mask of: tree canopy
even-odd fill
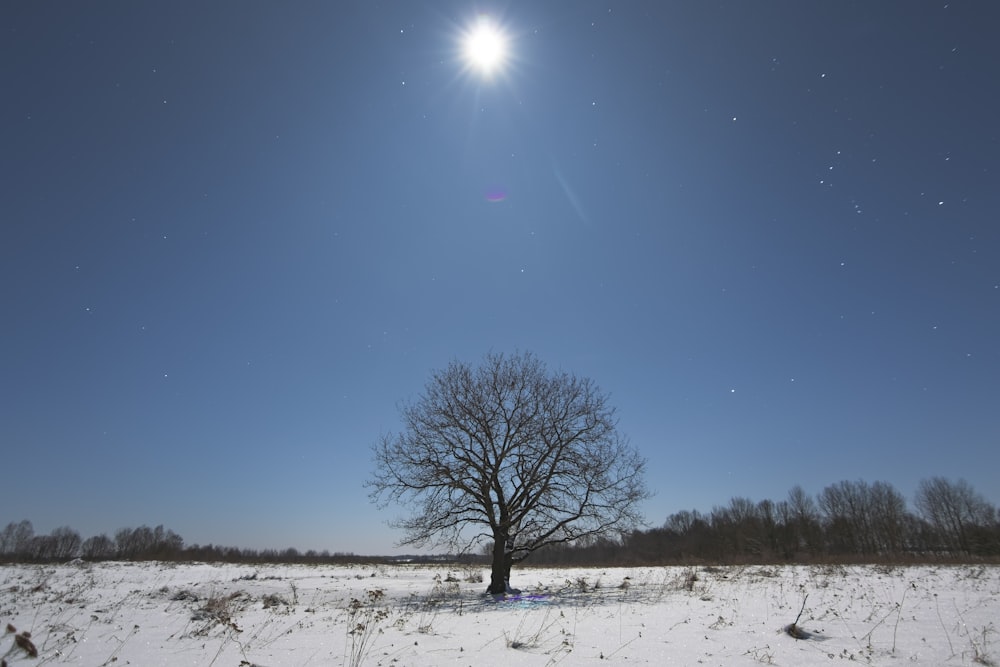
[[[543,546],[629,530],[641,522],[639,503],[648,496],[643,477],[645,461],[619,431],[614,409],[593,381],[563,372],[551,372],[531,353],[505,355],[491,352],[477,368],[457,361],[432,376],[421,396],[401,408],[402,432],[383,435],[374,446],[375,474],[369,482],[373,500],[384,506],[393,502],[410,508],[410,513],[391,524],[405,531],[400,544],[418,546],[446,546],[463,552],[492,539],[493,569],[490,592],[503,592],[510,567]]]

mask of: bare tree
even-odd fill
[[[971,536],[975,527],[988,526],[994,521],[995,509],[964,480],[952,482],[942,477],[935,477],[919,481],[915,497],[915,504],[921,516],[933,526],[944,547],[953,552],[962,552],[970,556],[974,552]]]
[[[759,527],[756,504],[747,497],[732,497],[728,506],[715,506],[711,513],[711,519],[712,527],[718,538],[719,558],[723,558],[725,554],[737,554],[741,556],[751,554],[760,556]]]
[[[491,539],[492,571],[489,593],[500,594],[508,590],[510,569],[540,547],[625,531],[641,523],[638,505],[648,495],[643,479],[645,461],[618,432],[615,411],[592,381],[561,372],[552,374],[530,353],[510,355],[488,354],[478,369],[457,361],[433,375],[418,400],[401,408],[402,433],[383,435],[373,448],[376,471],[368,483],[373,501],[384,507],[392,501],[412,508],[411,514],[390,524],[406,531],[400,545],[443,546],[465,552]]]
[[[819,497],[819,505],[826,518],[828,539],[834,552],[851,552],[864,555],[894,553],[900,551],[904,545],[908,517],[904,497],[888,482],[880,481],[870,484],[863,480],[853,481],[842,481],[824,488]]]
[[[67,526],[54,529],[51,533],[50,537],[52,541],[52,552],[51,557],[60,560],[65,560],[79,556],[82,540],[78,532]]]
[[[7,556],[18,557],[30,555],[30,544],[34,537],[34,531],[32,523],[27,520],[23,520],[18,523],[11,522],[4,529],[0,536],[0,553]]]
[[[35,535],[30,541],[25,556],[35,562],[51,560],[54,556],[56,544],[55,538],[50,535]]]
[[[824,488],[818,498],[818,504],[825,518],[827,538],[833,551],[863,554],[874,553],[875,549],[871,541],[871,517],[868,502],[868,483],[862,480],[855,482],[845,480]]]
[[[797,552],[803,548],[814,554],[820,550],[822,542],[822,530],[819,519],[819,514],[814,499],[803,490],[801,486],[796,485],[788,493],[788,501],[791,519],[788,524],[792,529],[791,533],[794,539],[792,552]]]
[[[871,518],[871,538],[877,551],[881,553],[899,553],[903,551],[906,545],[907,529],[909,524],[905,498],[892,484],[884,481],[875,481],[868,490],[868,501]]]
[[[115,543],[104,533],[99,535],[90,537],[83,541],[81,548],[81,556],[86,559],[97,560],[103,560],[112,558],[115,554]]]

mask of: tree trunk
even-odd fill
[[[494,595],[501,595],[505,593],[509,590],[509,580],[512,563],[512,555],[511,550],[506,547],[504,539],[495,539],[492,556],[491,582],[487,590],[488,593]]]

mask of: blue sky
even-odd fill
[[[888,480],[908,497],[926,476],[963,477],[992,502],[1000,501],[1000,225],[1000,144],[995,7],[988,2],[555,2],[3,3],[0,48],[0,218],[0,436],[9,472],[0,488],[0,522],[30,519],[39,533],[68,524],[86,536],[127,526],[164,524],[192,543],[389,553],[396,538],[361,486],[371,473],[370,444],[398,426],[398,405],[417,396],[434,370],[493,351],[531,351],[550,366],[594,379],[619,410],[620,427],[649,461],[647,517],[654,526],[679,509],[709,510],[735,496],[779,500],[797,483],[813,494],[842,479]],[[502,68],[486,77],[463,60],[461,35],[485,17],[506,31],[510,53]]]

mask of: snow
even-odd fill
[[[514,569],[513,578],[524,594],[499,601],[485,595],[486,569],[447,565],[325,566],[123,563],[54,565],[0,565],[0,644],[0,654],[9,665],[184,665],[242,667],[349,665],[699,665],[825,665],[850,662],[874,665],[1000,665],[1000,566],[777,566]],[[785,631],[801,613],[796,627],[808,638],[796,640]],[[30,638],[39,656],[29,656],[17,636]]]

